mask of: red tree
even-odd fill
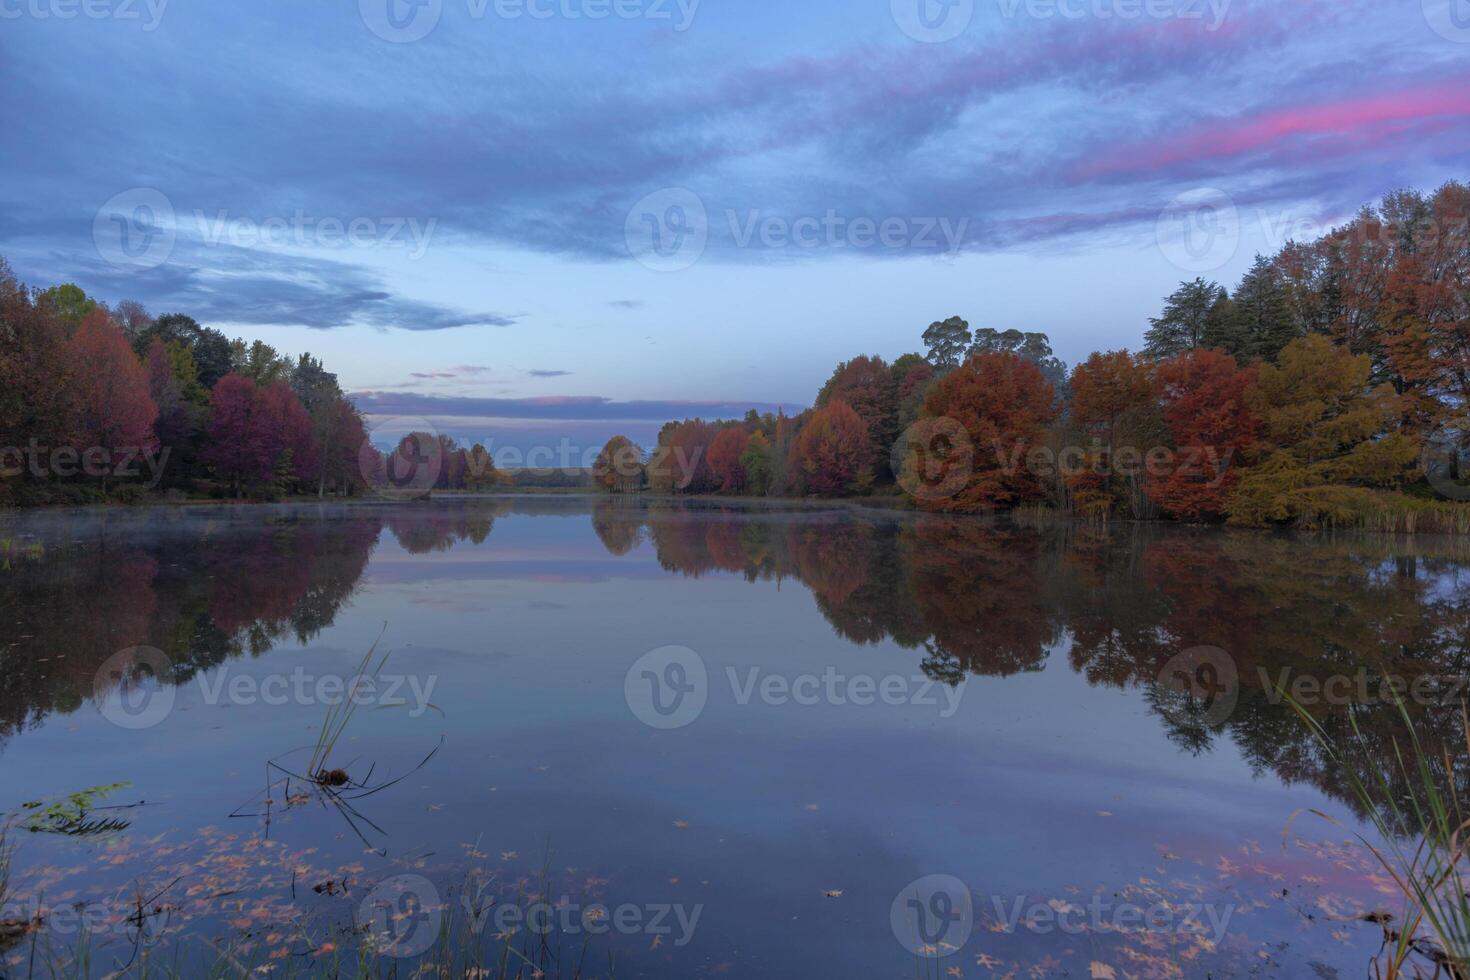
[[[1036,475],[1027,465],[1027,455],[1040,444],[1047,426],[1055,419],[1055,391],[1034,364],[1006,351],[976,355],[935,383],[926,397],[921,418],[931,419],[950,418],[966,430],[973,448],[973,471],[954,496],[924,501],[927,507],[945,510],[978,510],[1012,505],[1041,497],[1041,488]]]
[[[219,476],[230,483],[237,496],[244,485],[260,481],[268,476],[267,450],[260,427],[256,422],[258,390],[254,382],[233,371],[219,380],[212,392],[212,413],[208,431],[210,444],[203,455],[204,461],[215,468]]]
[[[1177,516],[1195,519],[1222,514],[1224,504],[1238,473],[1229,466],[1233,457],[1255,440],[1259,425],[1248,409],[1243,396],[1256,377],[1254,368],[1239,369],[1234,358],[1219,350],[1192,350],[1160,363],[1155,373],[1161,411],[1177,449],[1167,473],[1150,473],[1145,492],[1165,511]]]
[[[107,450],[151,450],[157,447],[153,426],[159,412],[150,394],[148,373],[131,348],[121,330],[100,307],[86,315],[68,342],[68,351],[81,408],[78,434],[85,450],[98,446]]]
[[[719,484],[719,489],[724,492],[738,493],[745,488],[746,474],[740,459],[749,443],[749,434],[741,426],[730,426],[721,430],[710,445],[708,461],[712,478]]]
[[[256,418],[262,430],[261,439],[263,450],[262,462],[268,474],[300,480],[312,479],[317,475],[319,463],[311,420],[294,391],[286,381],[280,379],[264,389],[257,389],[258,408]]]
[[[822,495],[838,495],[867,488],[871,481],[871,449],[867,428],[856,412],[843,401],[835,400],[813,412],[796,437],[791,452],[789,465],[792,481],[806,492]]]

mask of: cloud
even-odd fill
[[[537,378],[552,378],[569,376],[572,372],[564,370],[533,369],[527,372],[530,377]]]
[[[373,390],[352,393],[351,397],[362,412],[374,416],[397,416],[477,419],[485,420],[508,419],[547,421],[663,421],[696,417],[710,419],[739,418],[752,408],[759,412],[800,411],[801,407],[758,402],[675,400],[646,400],[618,401],[600,396],[557,396],[502,398],[434,395],[411,392]]]
[[[629,310],[635,310],[642,309],[645,304],[643,300],[631,299],[617,300],[609,301],[607,305],[611,307]]]
[[[152,269],[117,268],[93,252],[55,251],[41,260],[21,258],[16,268],[39,281],[73,281],[106,300],[136,299],[155,312],[184,311],[202,322],[305,327],[324,330],[352,326],[419,331],[433,331],[471,327],[508,327],[519,321],[521,315],[470,311],[396,295],[388,288],[383,274],[341,261],[226,245],[207,246],[180,236],[167,263]]]

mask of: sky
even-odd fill
[[[1232,286],[1257,253],[1316,236],[1391,190],[1470,178],[1470,0],[578,0],[0,0],[0,253],[31,286],[71,281],[110,304],[125,299],[325,361],[373,421],[416,417],[469,441],[566,454],[623,431],[648,444],[664,419],[806,407],[839,360],[917,350],[927,324],[958,314],[975,326],[1045,332],[1069,364],[1098,349],[1135,348],[1166,293],[1196,274]]]

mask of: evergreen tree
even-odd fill
[[[1181,282],[1178,288],[1166,298],[1164,309],[1160,317],[1150,319],[1151,326],[1145,335],[1144,354],[1157,361],[1203,347],[1212,315],[1225,291],[1217,284],[1197,278],[1190,282]]]

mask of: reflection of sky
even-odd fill
[[[349,676],[381,629],[392,655],[383,672],[435,679],[433,710],[417,720],[398,710],[368,710],[354,719],[343,757],[375,760],[387,774],[406,771],[445,733],[448,741],[430,765],[368,807],[398,853],[435,851],[446,861],[479,836],[486,852],[517,851],[534,866],[550,840],[556,863],[610,879],[614,900],[702,902],[707,906],[694,947],[638,961],[653,973],[678,977],[731,960],[737,976],[898,975],[908,962],[887,933],[887,905],[898,888],[922,873],[957,874],[981,895],[1059,895],[1157,874],[1159,844],[1177,853],[1183,866],[1213,882],[1215,861],[1253,839],[1275,854],[1288,815],[1308,805],[1342,816],[1342,807],[1311,789],[1252,773],[1229,737],[1198,757],[1178,750],[1140,692],[1091,686],[1067,664],[1065,643],[1051,651],[1042,670],[1006,678],[970,677],[955,716],[941,719],[935,706],[737,704],[725,671],[747,672],[918,677],[919,654],[887,642],[858,647],[836,635],[797,580],[750,582],[725,571],[689,578],[662,570],[649,543],[612,558],[594,535],[584,503],[556,500],[497,517],[489,539],[411,555],[385,529],[351,605],[307,648],[287,643],[259,659],[239,658],[209,672],[208,681],[292,669]],[[179,687],[177,711],[153,730],[120,734],[85,705],[10,740],[3,806],[59,789],[126,780],[154,806],[137,812],[137,834],[212,822],[245,834],[255,825],[223,816],[258,791],[265,760],[314,741],[320,707],[208,706],[197,681]],[[673,643],[697,650],[711,673],[710,703],[693,726],[668,733],[646,728],[631,715],[623,696],[624,674],[641,653]],[[292,844],[356,854],[361,848],[319,813],[280,820],[272,832]],[[1273,910],[1241,921],[1261,935],[1284,935],[1317,949],[1323,934],[1294,935],[1297,917]],[[1036,955],[1062,949],[1054,938],[1029,940]],[[1359,949],[1321,955],[1358,963]],[[1295,857],[1274,856],[1275,864],[1307,870]]]

